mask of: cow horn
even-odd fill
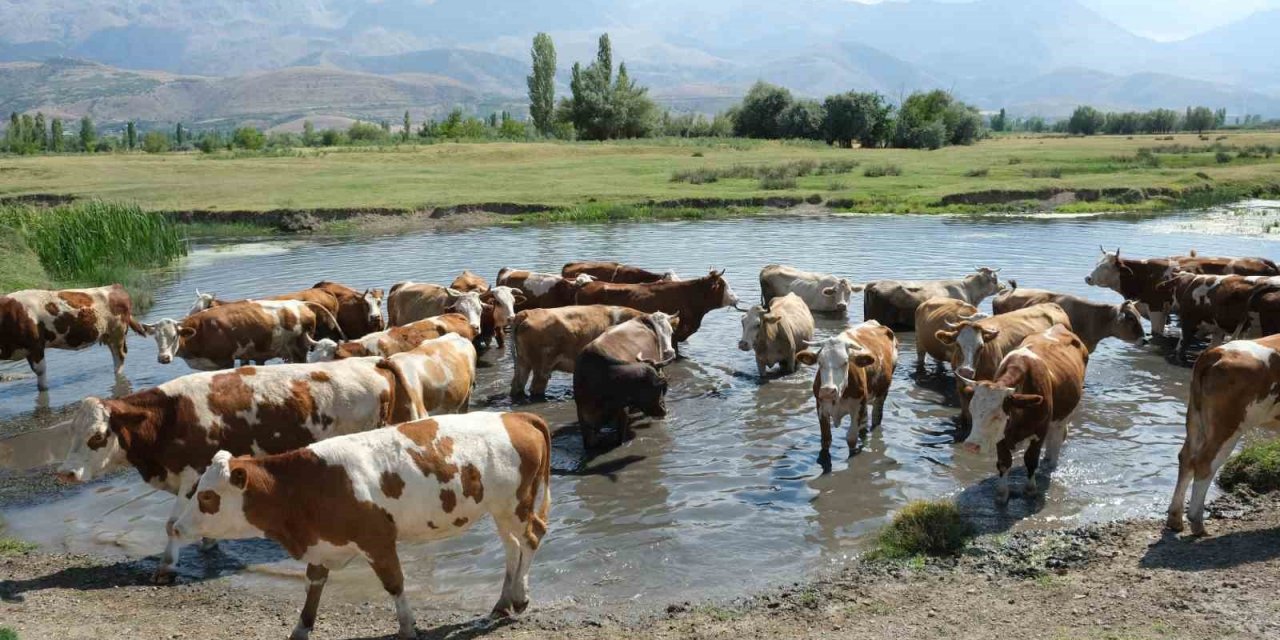
[[[944,325],[950,330],[959,330],[963,324],[955,323],[949,320],[945,320]]]
[[[998,273],[1002,271],[1002,266],[1001,268],[996,268],[990,270],[994,273]]]
[[[970,386],[974,385],[978,382],[972,379],[968,378],[961,375],[957,372],[955,374],[957,378],[963,383]]]
[[[957,317],[960,321],[970,322],[987,317],[980,312],[974,312],[976,313],[966,316],[962,315],[958,315]]]
[[[671,358],[660,361],[644,358],[642,353],[637,353],[637,360],[638,362],[652,366],[656,368],[660,368],[668,364],[675,359]]]

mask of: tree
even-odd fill
[[[1187,107],[1184,123],[1185,130],[1195,131],[1201,133],[1214,127],[1217,121],[1217,116],[1209,107],[1200,106],[1198,107]]]
[[[125,145],[127,150],[134,150],[137,146],[137,137],[135,123],[131,121],[126,124],[126,141]]]
[[[1226,124],[1227,116],[1227,112],[1226,108],[1221,108],[1215,111],[1215,123],[1214,128],[1220,128]],[[1237,119],[1237,125],[1238,123],[1238,117]]]
[[[213,153],[225,146],[220,134],[216,131],[206,131],[200,138],[195,146],[203,153]]]
[[[1027,119],[1025,128],[1028,131],[1035,133],[1041,133],[1047,130],[1047,124],[1045,120],[1042,116],[1033,116]]]
[[[824,137],[828,143],[848,148],[856,141],[863,147],[869,148],[881,146],[887,142],[891,131],[892,106],[887,104],[883,96],[876,93],[848,92],[827,97],[824,103],[825,115],[823,126]]]
[[[46,122],[43,113],[38,112],[34,119],[33,144],[34,148],[40,151],[48,150],[49,144]]]
[[[935,90],[925,93],[914,93],[905,100],[899,109],[893,135],[893,146],[908,148],[936,149],[948,144],[971,144],[983,135],[981,116],[975,108],[957,100],[946,91]]]
[[[537,131],[544,136],[551,134],[553,125],[555,105],[554,96],[554,79],[556,64],[556,52],[551,37],[545,33],[538,33],[534,38],[531,51],[532,63],[532,73],[527,79],[530,104],[530,116]]]
[[[1093,135],[1102,130],[1105,123],[1105,116],[1093,107],[1085,105],[1076,108],[1067,122],[1066,129],[1068,133],[1080,135]]]
[[[84,151],[89,153],[94,152],[97,135],[92,121],[90,117],[86,115],[81,119],[79,133],[80,148]]]
[[[991,118],[990,127],[992,131],[1002,132],[1006,130],[1008,122],[1005,108],[1001,108],[998,114]]]
[[[556,112],[557,121],[571,123],[578,139],[603,140],[621,137],[638,137],[648,135],[656,123],[656,107],[647,94],[647,89],[631,80],[624,64],[620,66],[616,82],[613,77],[611,45],[607,33],[600,37],[596,61],[584,69],[576,62],[572,69],[570,85],[571,98],[562,100]]]
[[[972,145],[984,135],[982,117],[976,108],[959,101],[952,101],[943,112],[943,123],[946,129],[947,143],[953,145]]]
[[[788,105],[779,116],[779,131],[783,139],[804,139],[815,140],[822,139],[823,135],[824,109],[822,105],[813,100],[797,100]]]
[[[525,124],[513,118],[510,113],[504,111],[499,129],[499,136],[508,139],[522,139],[526,137],[526,129]]]
[[[361,144],[360,143],[376,144],[381,143],[386,141],[388,134],[386,128],[371,123],[361,122],[355,122],[347,129],[347,137],[351,143]]]
[[[187,139],[187,133],[182,124],[180,122],[176,124],[175,135],[175,146],[178,148],[182,148]]]
[[[317,139],[314,124],[309,120],[305,120],[303,124],[302,144],[305,146],[315,146]]]
[[[408,143],[412,128],[411,118],[408,110],[405,110],[403,118],[403,125],[401,135],[402,142]]]
[[[252,127],[242,127],[235,130],[232,135],[231,143],[233,147],[249,150],[261,150],[265,144],[265,137],[260,131]]]
[[[149,153],[162,153],[169,150],[170,146],[169,137],[160,131],[150,131],[144,135],[141,146],[144,152]]]
[[[63,128],[63,121],[59,118],[53,118],[51,123],[50,146],[50,150],[54,152],[60,152],[64,149],[63,138],[64,133]]]
[[[785,88],[758,81],[751,88],[734,113],[734,135],[746,137],[771,139],[780,137],[781,133],[780,116],[792,102],[791,93]]]

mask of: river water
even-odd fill
[[[546,402],[518,406],[544,415],[556,429],[552,523],[531,575],[535,606],[574,610],[633,601],[655,607],[686,599],[732,596],[788,580],[856,553],[890,513],[912,499],[952,497],[987,530],[1047,526],[1156,514],[1164,509],[1174,480],[1189,369],[1170,363],[1168,343],[1142,347],[1105,341],[1091,359],[1082,409],[1071,426],[1062,461],[1039,501],[1015,497],[1004,510],[993,505],[994,458],[956,455],[950,378],[932,372],[916,375],[913,334],[901,334],[901,357],[882,428],[872,433],[865,449],[850,459],[839,431],[829,474],[817,462],[819,435],[811,390],[812,370],[761,383],[751,354],[736,350],[740,316],[730,309],[713,312],[681,351],[686,358],[670,367],[669,418],[640,425],[635,441],[593,459],[584,458],[574,420],[570,375],[555,375]],[[328,278],[359,288],[384,287],[403,279],[447,283],[465,267],[491,278],[504,265],[556,272],[567,260],[607,258],[692,277],[719,267],[746,303],[758,298],[758,270],[771,261],[835,273],[857,280],[960,276],[979,265],[996,267],[1019,283],[1115,301],[1116,294],[1083,284],[1104,245],[1133,257],[1198,252],[1280,257],[1279,244],[1226,224],[1238,214],[1217,212],[1143,219],[1096,217],[784,216],[741,220],[484,229],[372,238],[197,247],[159,291],[147,320],[184,315],[196,289],[230,299],[293,291]],[[46,549],[138,557],[159,553],[171,497],[145,488],[132,472],[4,512],[10,534],[37,541]],[[401,545],[408,588],[418,604],[487,612],[501,585],[501,548],[487,523],[458,539],[429,545]],[[84,396],[119,391],[105,348],[76,353],[53,352],[49,360],[51,393],[38,397],[31,377],[0,383],[0,421],[23,425]],[[237,542],[206,558],[189,548],[182,559],[188,580],[224,573],[248,589],[302,588],[302,568],[268,542]],[[474,409],[509,410],[510,360],[502,350],[483,353]],[[189,372],[183,364],[158,365],[153,341],[133,337],[125,375],[135,391]],[[360,602],[384,598],[370,569],[354,565],[335,574],[325,597]],[[9,440],[8,463],[29,465],[64,446],[56,429]],[[837,333],[846,321],[819,318],[819,336]],[[860,297],[849,311],[850,319],[862,318]],[[5,366],[0,373],[21,373],[25,367]],[[1020,456],[1012,483],[1020,487]]]

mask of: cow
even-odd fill
[[[451,311],[464,315],[476,334],[480,334],[483,311],[483,303],[478,292],[463,292],[432,284],[416,283],[406,281],[397,283],[391,287],[387,303],[389,323],[393,326],[401,326],[423,319],[440,315]]]
[[[476,292],[482,294],[490,290],[488,282],[483,277],[468,270],[465,270],[451,283],[450,288],[462,292]]]
[[[595,449],[599,442],[599,430],[611,423],[617,428],[619,445],[630,437],[629,411],[635,409],[650,417],[666,417],[665,399],[668,383],[660,369],[675,358],[670,317],[662,311],[639,316],[610,328],[586,346],[576,359],[573,376],[574,396],[584,447],[589,450]]]
[[[544,395],[552,372],[557,371],[573,374],[578,356],[586,346],[610,328],[644,314],[640,311],[624,307],[600,305],[572,305],[551,309],[531,309],[519,312],[512,323],[512,335],[514,368],[511,386],[511,395],[516,398],[523,397],[532,376],[529,393],[536,398]],[[673,325],[679,322],[677,317],[670,320]]]
[[[855,452],[859,437],[882,423],[884,404],[891,385],[897,359],[898,341],[892,330],[873,320],[848,328],[839,335],[808,344],[816,350],[798,353],[797,360],[804,365],[817,365],[813,388],[821,432],[821,458],[828,459],[833,429],[839,428],[845,416],[852,416],[846,438],[851,455]]]
[[[937,332],[963,320],[976,320],[985,319],[988,315],[979,311],[976,307],[962,300],[948,297],[935,297],[923,302],[916,310],[914,329],[916,333],[917,369],[925,368],[926,356],[932,356],[940,367],[943,362],[951,363],[954,345],[945,344],[936,337]]]
[[[651,313],[660,311],[680,318],[673,337],[678,342],[684,342],[699,329],[704,316],[711,311],[723,307],[738,307],[739,299],[723,276],[724,272],[712,269],[708,275],[697,279],[641,284],[615,284],[599,282],[588,283],[578,290],[575,300],[576,304],[602,304],[628,307]]]
[[[238,359],[242,364],[254,363],[261,364],[275,358],[297,363],[305,362],[310,344],[314,339],[317,318],[311,303],[291,300],[265,301],[238,302],[215,306],[187,317],[180,321],[167,318],[142,326],[149,336],[154,336],[157,344],[157,361],[162,364],[170,364],[175,357],[183,359],[190,368],[207,371],[232,368]]]
[[[71,421],[72,441],[66,457],[56,473],[65,482],[86,482],[128,465],[135,468],[145,483],[178,496],[166,527],[170,537],[154,578],[159,582],[172,581],[179,545],[171,527],[201,474],[219,448],[238,454],[280,453],[323,439],[419,418],[395,369],[374,358],[358,358],[329,363],[247,367],[223,372],[191,374],[130,395],[114,399],[84,398]]]
[[[507,286],[496,286],[481,295],[482,306],[481,330],[476,339],[477,343],[487,345],[490,339],[495,339],[499,348],[505,347],[505,337],[506,331],[515,315],[516,305],[525,300],[524,294],[520,291]]]
[[[384,328],[381,310],[382,289],[367,289],[362,293],[340,284],[322,280],[310,288],[291,293],[262,298],[262,300],[273,301],[297,300],[313,303],[313,309],[324,308],[327,313],[318,313],[319,324],[317,329],[319,337],[333,339],[355,339]],[[214,294],[200,292],[197,288],[195,301],[187,315],[192,315],[208,308],[239,301],[225,301],[217,299]]]
[[[448,334],[437,338],[426,340],[414,349],[386,357],[386,364],[394,369],[412,407],[413,414],[420,417],[448,413],[467,413],[476,379],[477,351],[470,340],[458,334]]]
[[[957,374],[957,390],[961,405],[960,424],[965,425],[971,424],[968,397],[962,393],[964,386],[960,378],[976,380],[991,380],[1006,354],[1018,347],[1026,337],[1045,331],[1060,323],[1071,329],[1070,318],[1061,307],[1053,303],[1045,303],[980,320],[963,320],[935,333],[936,340],[952,347],[952,370]]]
[[[759,278],[763,304],[768,305],[773,298],[792,293],[798,295],[811,311],[843,313],[847,311],[852,294],[863,290],[863,285],[855,285],[845,278],[839,278],[833,275],[802,271],[789,266],[773,264],[765,266],[761,271]]]
[[[769,367],[777,364],[785,375],[796,371],[797,356],[813,338],[815,327],[813,316],[804,300],[793,292],[782,296],[773,298],[768,307],[756,305],[748,309],[742,319],[742,334],[738,346],[741,351],[754,351],[758,375],[763,379]]]
[[[1185,440],[1178,457],[1179,467],[1177,479],[1168,513],[1167,527],[1175,531],[1182,531],[1188,484],[1192,489],[1189,518],[1192,534],[1199,536],[1205,535],[1204,512],[1206,494],[1213,479],[1242,436],[1256,428],[1280,431],[1280,335],[1272,335],[1256,340],[1233,341],[1206,351],[1194,365],[1187,404]]]
[[[45,349],[81,350],[96,344],[105,344],[111,352],[116,376],[121,376],[127,352],[126,333],[131,329],[138,335],[146,335],[146,329],[133,318],[131,297],[122,286],[116,284],[97,288],[54,290],[22,290],[0,296],[0,360],[7,361],[25,359],[37,379],[37,390],[43,392],[49,389],[46,368]]]
[[[595,280],[591,275],[581,274],[572,278],[567,278],[554,274],[504,268],[499,271],[496,281],[498,285],[508,286],[519,291],[526,299],[515,306],[517,311],[538,308],[555,308],[574,304],[574,296],[581,287]]]
[[[1169,258],[1180,270],[1207,275],[1234,275],[1267,277],[1280,275],[1280,268],[1272,261],[1266,258],[1250,257],[1219,257],[1201,256],[1194,249],[1187,256],[1173,256]]]
[[[1209,346],[1214,347],[1224,343],[1229,335],[1233,339],[1239,339],[1245,334],[1251,323],[1249,303],[1259,286],[1280,285],[1280,278],[1268,278],[1256,276],[1222,275],[1202,275],[1186,272],[1177,272],[1157,288],[1173,293],[1174,307],[1179,315],[1181,334],[1177,348],[1177,356],[1184,359],[1191,343],[1198,335],[1209,334],[1211,341]]]
[[[307,596],[291,639],[307,640],[314,625],[321,594],[331,570],[342,568],[355,558],[365,558],[395,602],[400,638],[416,638],[415,620],[406,593],[396,542],[442,540],[462,534],[487,514],[491,515],[506,552],[506,573],[502,592],[490,615],[497,620],[523,612],[529,606],[527,574],[546,530],[550,506],[550,432],[545,420],[529,413],[478,413],[462,416],[440,416],[370,432],[329,439],[289,453],[253,458],[220,450],[199,480],[195,494],[173,527],[180,535],[232,539],[267,537],[277,542],[295,559],[307,562]]]
[[[1069,294],[1062,294],[1042,289],[1018,288],[1016,281],[1010,281],[1011,288],[997,296],[993,301],[993,309],[997,315],[1044,303],[1053,303],[1062,307],[1069,317],[1072,330],[1092,353],[1101,341],[1108,338],[1114,338],[1134,344],[1140,344],[1145,337],[1145,329],[1141,322],[1141,316],[1134,301],[1127,301],[1117,304],[1100,303]]]
[[[1134,301],[1140,313],[1151,321],[1151,332],[1154,337],[1164,337],[1165,328],[1173,302],[1172,293],[1166,289],[1162,290],[1159,286],[1179,270],[1178,257],[1138,260],[1121,258],[1119,247],[1113,254],[1100,247],[1102,255],[1091,274],[1085,277],[1086,284],[1113,290],[1128,300]]]
[[[313,341],[310,345],[310,352],[307,357],[308,362],[323,362],[353,357],[386,356],[415,349],[424,341],[448,334],[456,334],[473,341],[476,336],[465,316],[455,313],[448,313],[367,335],[359,340],[345,342],[340,344],[328,339]]]
[[[1263,284],[1256,287],[1250,296],[1247,305],[1251,326],[1258,336],[1269,336],[1280,332],[1280,285]]]
[[[636,267],[612,261],[581,261],[566,263],[562,268],[561,277],[568,279],[573,279],[580,275],[588,275],[599,281],[620,284],[638,284],[665,281],[674,281],[680,279],[674,271],[668,270],[660,274]]]
[[[919,305],[933,297],[947,297],[962,300],[976,306],[986,298],[997,293],[1001,287],[997,274],[1001,270],[978,266],[975,273],[959,279],[924,281],[881,280],[867,283],[864,290],[864,317],[868,320],[876,320],[890,329],[910,331],[914,328],[915,311]]]
[[[973,427],[961,446],[971,454],[996,449],[998,478],[996,498],[1001,505],[1009,499],[1007,475],[1011,467],[1014,447],[1030,439],[1024,458],[1027,474],[1025,496],[1034,497],[1038,492],[1035,476],[1040,460],[1041,446],[1045,447],[1044,464],[1047,470],[1056,467],[1067,432],[1067,426],[1082,397],[1089,352],[1082,340],[1065,325],[1055,325],[1048,330],[1030,335],[1004,357],[992,378],[984,381],[962,378],[964,395],[970,397],[969,405],[973,414]]]

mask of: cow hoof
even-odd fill
[[[218,548],[218,543],[217,539],[203,538],[198,548],[203,553],[210,553],[216,551]]]
[[[1190,534],[1195,537],[1204,537],[1208,535],[1204,525],[1203,521],[1191,520],[1190,523]]]
[[[521,614],[527,609],[529,604],[529,600],[524,600],[526,601],[516,603],[515,602],[513,606],[515,614]]]
[[[416,640],[418,636],[416,629],[410,629],[408,630],[401,630],[396,636],[402,640]]]
[[[1170,530],[1176,532],[1182,532],[1184,528],[1184,522],[1181,514],[1176,515],[1170,514],[1166,521],[1166,527]]]
[[[172,569],[162,567],[162,568],[156,570],[152,577],[153,584],[163,586],[173,585],[176,581],[177,575]]]
[[[309,637],[311,630],[299,627],[294,630],[289,637],[289,640],[309,640]]]

